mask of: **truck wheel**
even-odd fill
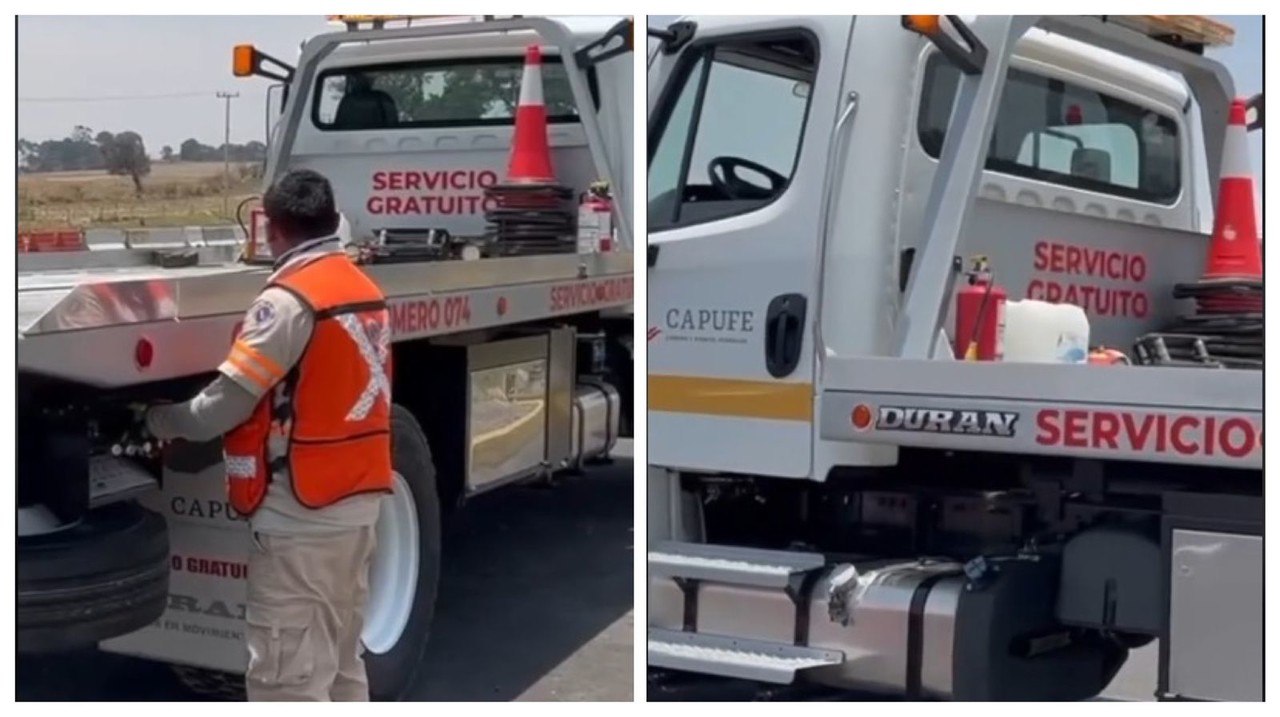
[[[395,472],[395,490],[384,501],[377,529],[377,546],[370,578],[370,598],[366,610],[363,636],[366,648],[365,659],[372,698],[376,700],[400,700],[413,688],[428,640],[435,610],[441,563],[441,506],[436,484],[436,472],[429,444],[418,422],[406,408],[395,404],[392,408],[393,465]]]
[[[166,607],[169,581],[169,546],[167,528],[164,518],[133,503],[121,503],[90,511],[76,527],[18,540],[17,553],[17,646],[20,653],[65,651],[91,647],[101,641],[133,632],[159,619]]]

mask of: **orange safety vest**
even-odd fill
[[[288,403],[277,410],[272,390],[264,396],[249,419],[223,437],[230,503],[241,515],[252,515],[262,503],[274,471],[287,466],[296,500],[308,508],[319,509],[360,493],[390,492],[392,485],[390,426],[391,374],[389,313],[379,288],[342,253],[313,261],[274,280],[268,286],[288,290],[316,317],[312,336],[300,360],[283,378]],[[273,466],[268,457],[268,439],[273,432],[289,437],[283,461]]]

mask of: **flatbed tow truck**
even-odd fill
[[[630,18],[403,18],[340,16],[349,29],[309,39],[295,68],[244,45],[234,50],[236,75],[263,75],[283,83],[282,113],[270,139],[266,183],[292,168],[309,167],[329,176],[351,235],[344,239],[388,297],[393,332],[395,489],[381,515],[365,637],[372,695],[391,700],[410,690],[432,623],[440,571],[442,518],[475,494],[514,483],[549,479],[607,456],[630,422],[632,261],[630,225],[632,143]],[[262,219],[254,214],[248,242],[169,247],[98,247],[19,254],[18,651],[47,652],[90,647],[172,663],[192,687],[237,694],[246,658],[242,632],[248,530],[226,501],[220,443],[172,445],[161,455],[140,430],[130,404],[188,398],[215,372],[271,267],[262,258]],[[558,179],[575,198],[603,179],[612,188],[612,238],[581,249],[573,236],[538,241],[506,240],[486,227],[489,189],[505,171],[526,47],[541,47],[551,152]],[[468,103],[449,104],[446,91],[478,77],[499,88]]]
[[[1262,700],[1263,376],[1260,359],[1243,368],[1187,359],[1104,366],[957,360],[946,336],[962,259],[984,254],[1011,296],[1086,304],[1093,346],[1130,347],[1190,312],[1172,293],[1203,270],[1234,90],[1229,73],[1202,50],[1231,41],[1231,28],[1193,16],[1093,16],[689,17],[652,33],[661,44],[650,52],[648,662],[654,684],[690,673],[776,685],[810,684],[919,700],[1085,700],[1102,693],[1134,648],[1159,640],[1158,699]],[[1261,314],[1242,318],[1260,339]]]

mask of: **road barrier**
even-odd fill
[[[41,252],[92,251],[127,248],[177,248],[228,245],[245,241],[245,236],[238,226],[229,226],[152,228],[144,229],[102,229],[68,230],[18,233],[18,251],[24,253]]]

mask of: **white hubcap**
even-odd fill
[[[377,545],[370,573],[370,594],[365,616],[362,640],[367,650],[375,654],[386,654],[398,643],[408,623],[415,599],[419,565],[419,528],[415,506],[409,485],[397,471],[394,475],[393,493],[384,498],[376,528]]]

